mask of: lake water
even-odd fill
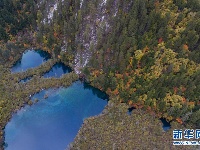
[[[40,65],[44,62],[48,60],[50,58],[50,54],[48,54],[48,53],[41,50],[28,50],[24,52],[21,59],[17,61],[11,69],[12,74],[13,73],[25,71],[30,68],[38,67]]]
[[[166,131],[170,129],[171,127],[170,122],[167,122],[165,118],[162,118],[160,119],[163,124],[163,126],[162,126],[164,131]]]
[[[58,62],[60,63],[56,63],[51,69],[52,70],[50,70],[43,75],[44,78],[50,78],[52,77],[59,78],[64,74],[68,73],[72,71],[70,67],[66,66],[64,63]],[[32,77],[28,77],[19,81],[21,83],[25,83],[29,81],[29,79],[30,81]]]
[[[72,71],[69,66],[64,65],[64,63],[58,62],[60,63],[56,63],[49,72],[45,73],[43,77],[45,78],[54,77],[58,78],[62,76],[64,74],[68,73]]]
[[[79,130],[84,119],[93,116],[100,114],[104,108],[107,103],[107,98],[106,94],[101,92],[101,91],[79,81],[74,83],[69,88],[64,88],[44,90],[39,93],[34,95],[31,99],[39,99],[39,102],[31,106],[27,106],[14,114],[10,122],[6,125],[5,130],[5,136],[6,150],[63,150],[72,142]],[[48,98],[44,99],[45,95],[48,95]]]
[[[26,106],[13,115],[13,116],[6,126],[5,129],[5,149],[8,150],[62,150],[66,149],[68,145],[72,142],[81,126],[83,122],[83,120],[89,117],[97,115],[101,113],[107,103],[108,98],[106,94],[95,88],[79,81],[74,83],[69,87],[67,88],[52,89],[44,90],[34,95],[31,100],[35,101],[37,98],[39,102],[31,106]],[[23,55],[21,59],[11,68],[12,73],[25,71],[30,68],[37,67],[50,58],[49,54],[41,50],[27,50]],[[51,70],[43,75],[44,78],[54,77],[58,78],[66,73],[71,72],[71,69],[62,63],[56,63]],[[163,128],[166,132],[170,128],[170,124],[166,120],[162,118]],[[32,78],[27,78],[19,81],[23,83],[28,81]],[[130,108],[127,112],[130,116],[134,108]]]
[[[27,78],[20,80],[19,83],[25,83],[29,81],[29,79],[30,81],[32,77],[27,77]]]
[[[170,122],[166,122],[168,121],[164,118],[160,118],[160,120],[162,123],[163,124],[162,127],[164,131],[168,131],[171,127]],[[127,114],[130,115],[132,114],[134,109],[137,109],[133,107],[130,108],[128,108]]]

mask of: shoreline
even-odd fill
[[[17,94],[18,93],[20,89],[25,89],[21,94],[22,97],[19,98],[23,99],[20,103],[22,104],[18,105],[20,104],[16,104],[17,108],[14,109],[12,108],[8,115],[7,119],[6,117],[6,122],[4,119],[4,123],[1,123],[1,130],[2,128],[0,141],[1,145],[0,150],[2,149],[3,150],[4,149],[5,139],[4,141],[5,138],[4,133],[5,135],[4,129],[6,125],[10,120],[12,118],[12,114],[15,113],[22,108],[27,105],[32,105],[33,103],[34,102],[30,102],[30,98],[29,95],[32,95],[38,93],[42,89],[54,88],[58,88],[62,86],[64,87],[68,87],[69,86],[74,82],[78,80],[78,75],[73,72],[73,71],[65,75],[64,74],[61,78],[55,79],[57,78],[42,79],[40,76],[51,69],[52,65],[50,65],[49,69],[44,70],[44,64],[43,64],[38,67],[32,69],[28,69],[27,71],[20,73],[11,73],[9,69],[12,67],[15,61],[13,61],[8,65],[4,65],[4,68],[8,71],[5,73],[5,77],[2,79],[6,79],[8,83],[9,82],[11,86],[5,87],[4,88],[11,92],[16,90]],[[22,85],[21,86],[17,81],[30,76],[34,76],[33,78],[37,80],[37,83],[30,81],[30,83]],[[51,60],[54,62],[53,64],[59,60]],[[38,72],[38,68],[42,68],[42,70]],[[24,51],[28,50],[26,49],[25,48],[21,54],[22,55]],[[16,85],[19,89],[15,90]],[[41,85],[37,85],[40,83],[41,83]],[[35,87],[35,86],[37,86],[36,90]],[[16,57],[19,58],[20,60],[20,57]],[[14,94],[16,94],[15,91]]]
[[[33,72],[33,74],[39,69],[37,68],[42,68],[42,71],[38,73],[34,74],[37,76],[35,78],[36,82],[36,85],[39,85],[40,82],[42,85],[38,87],[40,88],[39,89],[58,88],[62,86],[63,86],[62,78],[54,79],[56,78],[42,79],[40,76],[44,73],[44,69],[45,70],[43,66],[48,63],[48,61],[43,64],[35,68],[27,70],[27,71],[19,73],[17,73],[18,77],[17,76],[18,80],[20,79],[25,74],[25,77],[29,77]],[[109,114],[109,110],[113,107],[115,107],[118,105],[126,105],[128,112],[128,107],[129,107],[126,103],[122,103],[118,104],[116,100],[113,100],[117,98],[116,96],[111,95],[100,88],[96,86],[91,82],[87,82],[86,80],[86,83],[95,88],[101,91],[101,92],[105,92],[108,96],[109,98],[108,103],[105,107],[103,111],[98,115],[87,118],[86,121],[87,123],[87,120],[94,120],[102,117],[108,114]],[[34,92],[24,93],[24,95],[26,95],[24,102],[26,102],[20,108],[13,111],[12,113],[14,113],[15,113],[26,105],[32,105],[33,102],[29,104],[30,100],[30,96],[28,99],[28,95],[33,95],[39,92],[41,92],[37,90]],[[29,87],[29,88],[25,90],[30,91],[34,89],[35,88],[31,86],[33,81],[29,82],[31,83],[25,84],[25,87]],[[72,74],[74,74],[75,78],[76,81],[81,79],[80,76],[80,74],[77,74],[72,71],[71,73]],[[44,85],[42,83],[48,83],[50,80],[50,83],[52,79],[54,81],[54,85],[52,85],[45,87],[47,85]],[[55,64],[58,61],[60,61],[64,63],[66,66],[66,62],[64,62],[60,59],[54,59],[52,60]],[[85,123],[83,123],[78,132],[74,140],[75,140],[81,131]],[[9,119],[6,123],[5,125],[9,122],[12,116],[12,114],[11,115]],[[4,138],[5,138],[3,133],[3,144],[6,144],[5,143]],[[67,84],[67,87],[71,85],[73,83],[72,80],[68,86]],[[17,74],[12,74],[10,71],[10,76],[12,76]],[[65,76],[69,76],[70,72],[69,74],[63,75]],[[71,69],[73,70],[75,69],[71,67]],[[50,69],[53,65],[49,67]],[[74,143],[75,141],[71,142]],[[112,101],[109,100],[113,99],[112,100]],[[28,49],[24,50],[25,51]],[[31,73],[26,73],[29,72]],[[157,116],[156,118],[158,119]],[[59,82],[60,80],[60,84]],[[66,87],[65,85],[64,87]],[[5,145],[1,145],[3,146]],[[48,72],[48,69],[47,70]],[[4,130],[3,131],[4,133]]]
[[[74,68],[70,67],[67,63],[59,59],[51,59],[49,60],[43,64],[42,64],[37,67],[29,69],[27,71],[15,73],[8,72],[9,74],[9,78],[13,78],[11,77],[15,76],[15,78],[14,82],[20,81],[20,80],[28,77],[33,76],[32,78],[36,78],[37,82],[36,84],[34,81],[34,85],[39,85],[39,83],[43,81],[43,83],[51,82],[51,80],[54,80],[56,84],[45,87],[45,85],[41,83],[42,85],[39,89],[41,90],[29,92],[24,94],[23,103],[19,108],[12,111],[9,118],[6,122],[2,131],[3,131],[3,136],[1,136],[2,143],[0,149],[4,149],[5,143],[5,134],[4,129],[7,123],[9,122],[13,115],[15,113],[27,105],[31,106],[32,104],[37,103],[30,100],[30,94],[31,96],[33,95],[40,92],[42,90],[53,88],[68,87],[74,82],[79,80],[85,84],[85,83],[94,88],[103,92],[103,91],[94,86],[91,85],[91,84],[84,82],[86,81],[81,79],[83,78],[80,78],[80,74],[78,74],[74,73]],[[40,76],[46,72],[48,72],[56,62],[60,62],[59,61],[63,63],[72,69],[72,72],[69,73],[60,78],[56,79],[54,78],[42,79]],[[68,79],[65,79],[68,75],[70,79],[74,74],[75,78],[67,85],[64,84],[66,83],[61,81],[64,80],[64,79],[69,82]],[[24,90],[27,91],[33,87],[30,87],[33,81],[30,81],[30,83],[27,83],[23,84],[23,88],[24,87],[29,87],[28,89]],[[9,69],[14,65],[12,64],[16,63],[20,57],[16,57],[17,59],[10,64],[9,65],[8,69]],[[21,57],[23,53],[31,48],[27,49],[24,49],[20,55]],[[98,115],[94,117],[97,117],[102,115],[102,114],[105,109]],[[42,70],[37,73],[38,69],[39,71],[41,67]],[[48,69],[45,69],[46,64],[48,67]],[[48,64],[50,63],[51,65]],[[21,83],[16,83],[19,84]],[[59,82],[60,80],[60,84]]]

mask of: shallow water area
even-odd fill
[[[60,63],[57,63],[53,66],[51,70],[43,75],[44,78],[48,78],[53,77],[58,78],[62,76],[64,74],[68,73],[72,71],[70,68],[71,67],[66,66],[64,63],[58,62]]]
[[[28,50],[24,52],[21,59],[20,59],[15,63],[11,69],[12,74],[13,73],[26,71],[27,69],[37,67],[50,58],[50,54],[47,53],[47,52],[40,50]]]
[[[93,116],[100,114],[104,108],[108,101],[98,97],[100,91],[92,87],[86,86],[79,81],[74,83],[70,87],[66,88],[44,90],[37,94],[32,97],[32,100],[39,99],[39,102],[31,106],[27,106],[14,114],[10,122],[6,125],[5,130],[5,136],[6,150],[63,150],[72,142],[79,130],[84,119]],[[101,92],[104,99],[107,99],[103,95],[105,94]],[[45,95],[49,96],[45,100]]]

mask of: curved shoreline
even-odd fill
[[[41,78],[42,75],[50,70],[54,64],[60,61],[64,63],[66,66],[66,63],[59,59],[51,59],[47,61],[39,66],[35,68],[28,69],[27,71],[15,73],[10,73],[12,72],[8,71],[7,77],[14,85],[14,83],[21,86],[20,88],[23,89],[27,89],[23,91],[23,95],[25,95],[22,97],[23,101],[23,105],[22,105],[16,109],[11,111],[13,112],[10,112],[10,116],[7,120],[5,124],[3,126],[5,127],[12,117],[13,113],[15,113],[27,105],[31,105],[36,102],[32,102],[30,99],[30,96],[40,92],[42,90],[51,88],[68,87],[73,83],[79,79],[81,79],[80,76],[73,71],[67,74],[65,74],[60,78],[52,78],[44,79],[46,78]],[[22,84],[18,83],[20,80],[32,76],[32,81],[30,81],[27,83]],[[5,134],[4,129],[5,128],[2,129],[3,133],[1,137],[2,142],[1,143],[1,147],[0,149],[4,149]],[[13,66],[13,65],[17,60],[12,62],[9,67]],[[95,87],[94,88],[102,92],[101,90]],[[70,68],[73,70],[73,69],[71,66]],[[90,87],[91,85],[87,83]],[[96,116],[98,116],[102,114],[102,113],[98,115]],[[25,49],[24,52],[26,51]]]
[[[8,106],[10,110],[9,113],[3,114],[5,115],[7,114],[6,121],[3,119],[0,125],[2,130],[1,133],[0,142],[1,146],[0,149],[5,149],[3,148],[4,142],[4,128],[7,123],[11,118],[13,113],[15,113],[27,104],[30,105],[32,104],[32,101],[30,101],[30,95],[37,93],[42,89],[46,89],[55,87],[56,88],[62,87],[60,86],[66,87],[70,86],[73,82],[78,80],[78,75],[73,72],[64,75],[60,78],[48,78],[50,79],[41,78],[41,75],[49,71],[54,64],[61,60],[55,59],[51,59],[53,60],[48,61],[44,64],[40,65],[39,67],[33,68],[21,73],[16,73],[12,74],[8,69],[13,65],[15,61],[14,61],[9,65],[4,65],[6,66],[10,66],[3,69],[6,71],[0,70],[4,73],[1,79],[7,82],[2,85],[4,87],[2,87],[5,91],[4,95],[8,95],[8,97],[11,97],[10,100],[6,100],[6,102],[11,102],[11,100],[13,100],[15,96],[13,95],[18,94],[20,94],[20,102],[18,99],[16,103],[13,103],[17,106],[11,106],[15,108],[10,108],[8,103]],[[28,83],[22,84],[18,83],[19,80],[32,76],[33,76],[33,80]]]
[[[41,89],[57,88],[62,87],[69,87],[73,83],[78,80],[78,76],[77,75],[73,73],[70,73],[66,75],[59,79],[52,78],[48,79],[45,79],[46,86],[45,84],[44,84],[35,90],[25,94],[26,96],[24,102],[24,104],[19,107],[20,108],[13,110],[14,111],[10,112],[10,116],[6,122],[4,126],[5,128],[5,126],[10,120],[13,114],[14,113],[15,113],[22,108],[27,105],[31,105],[34,103],[30,100],[30,96],[28,95],[33,95],[41,91]],[[3,129],[3,137],[1,137],[2,141],[3,141],[2,146],[4,145],[4,138],[5,138],[4,134],[5,134]],[[47,84],[51,83],[51,85],[49,85]],[[52,79],[54,80],[52,83]],[[41,79],[39,80],[44,80],[42,79]],[[40,83],[40,82],[41,81],[37,82]],[[29,88],[32,89],[32,88],[33,87]],[[37,86],[37,83],[36,84]],[[40,90],[37,90],[38,89]]]
[[[9,74],[9,71],[8,74],[9,80],[12,80],[13,85],[17,86],[13,83],[15,83],[20,80],[19,79],[30,76],[32,74],[36,75],[33,78],[34,80],[24,84],[25,85],[21,85],[21,88],[23,88],[27,90],[23,91],[22,95],[24,99],[23,101],[23,105],[19,106],[19,108],[14,110],[13,109],[11,113],[10,111],[10,116],[6,122],[4,126],[5,126],[12,116],[12,113],[14,113],[23,107],[28,104],[31,105],[32,103],[28,97],[30,95],[32,95],[39,92],[42,89],[47,89],[53,87],[59,88],[61,86],[70,86],[73,82],[74,81],[78,80],[79,76],[73,72],[70,73],[65,75],[61,78],[57,79],[54,78],[46,79],[41,78],[41,75],[49,68],[44,69],[41,64],[39,67],[32,69],[28,70],[25,72],[21,74],[20,73],[14,74]],[[84,123],[80,128],[75,139],[78,138],[79,135],[82,130],[84,130],[83,125],[85,128],[85,123],[86,125],[88,121],[87,120],[93,120],[98,119],[110,113],[109,110],[113,107],[115,107],[119,104],[112,103],[109,102],[105,109],[102,112],[102,113],[96,116],[91,117],[87,119],[86,118],[86,124],[84,121]],[[4,141],[4,133],[2,138],[1,136],[2,143],[3,145]],[[102,91],[102,90],[97,87],[94,86],[96,85],[91,84],[91,86],[92,86]],[[59,59],[55,60],[50,60],[55,63]],[[112,99],[115,97],[111,96],[111,100]],[[37,68],[41,68],[40,72],[39,69]],[[53,66],[53,63],[50,65]],[[68,80],[72,79],[71,80],[71,81]]]

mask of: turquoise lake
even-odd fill
[[[40,101],[31,106],[26,106],[13,115],[11,119],[8,123],[5,128],[5,149],[8,150],[63,150],[67,148],[69,144],[73,141],[79,130],[84,120],[85,119],[92,116],[99,115],[103,110],[106,105],[108,100],[108,96],[103,92],[85,83],[78,81],[66,88],[64,86],[57,89],[52,88],[52,89],[43,90],[36,94],[31,97],[34,102],[37,98]],[[37,67],[50,58],[49,54],[41,50],[27,50],[23,55],[21,59],[13,66],[11,70],[13,73],[17,72],[21,72],[26,70],[30,68]],[[54,77],[58,78],[67,73],[71,72],[71,69],[62,63],[56,63],[49,72],[45,73],[42,77],[46,78]],[[165,119],[161,119],[165,131],[169,129],[170,125]],[[32,79],[29,76],[28,78],[21,80],[22,83],[27,82]],[[129,109],[128,113],[130,116],[133,109]],[[47,96],[47,99],[43,98]]]
[[[24,52],[21,59],[17,61],[11,69],[12,74],[13,73],[25,71],[30,68],[38,67],[40,65],[44,62],[48,60],[50,58],[50,54],[47,53],[47,52],[40,50],[28,50]]]
[[[85,119],[92,116],[99,115],[103,110],[106,105],[108,100],[108,96],[104,93],[97,89],[85,83],[78,81],[73,83],[69,88],[61,87],[57,89],[52,88],[52,89],[43,90],[36,94],[31,97],[34,102],[37,98],[39,101],[31,106],[26,106],[13,115],[11,119],[7,124],[5,128],[5,144],[4,148],[7,150],[62,150],[66,149],[73,140],[78,132],[84,120]],[[37,67],[50,58],[49,54],[41,50],[27,50],[22,56],[20,60],[15,63],[11,70],[12,73],[26,71],[27,69]],[[69,67],[60,62],[55,64],[50,70],[42,76],[45,78],[55,77],[58,78],[64,74],[68,73],[72,71]],[[21,84],[27,82],[32,79],[30,77],[20,80]],[[46,100],[44,97],[47,95]]]
[[[79,130],[82,124],[84,119],[93,116],[100,114],[104,108],[107,103],[107,95],[99,90],[78,81],[74,83],[70,87],[66,88],[44,90],[37,94],[32,97],[32,100],[39,99],[39,102],[31,106],[27,106],[14,114],[10,122],[6,125],[5,130],[5,149],[8,150],[63,150],[72,142]],[[44,95],[48,95],[48,99],[44,99]]]
[[[56,63],[49,72],[46,73],[42,76],[45,78],[53,77],[58,78],[62,76],[64,74],[68,73],[72,71],[69,66],[64,65],[64,63],[58,62],[60,63]]]
[[[58,63],[57,63],[47,72],[42,76],[45,78],[49,78],[53,77],[55,78],[59,78],[64,74],[66,74],[72,71],[73,70],[69,67],[60,62]],[[19,81],[21,82],[19,83],[25,83],[29,81],[29,79],[30,81],[32,77],[28,77]]]

